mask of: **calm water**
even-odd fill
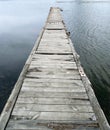
[[[48,14],[50,6],[57,6],[61,7],[64,11],[62,13],[66,23],[68,29],[71,33],[71,37],[74,44],[77,52],[79,53],[82,65],[84,67],[85,71],[92,83],[97,97],[110,123],[110,109],[109,111],[110,105],[110,23],[110,1],[92,1],[94,0],[89,1],[77,0],[73,2],[68,2],[61,0],[56,1],[54,0],[42,0],[38,1],[34,0],[0,0],[0,111],[2,111],[4,105],[13,87],[31,50],[40,31],[44,24]]]

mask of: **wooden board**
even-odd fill
[[[49,121],[45,122],[47,121],[38,121],[34,120],[30,121],[24,120],[23,121],[15,120],[16,121],[11,120],[8,125],[8,128],[5,130],[18,130],[18,127],[23,130],[57,130],[55,129],[59,130],[58,129],[59,126],[61,130],[63,129],[64,130],[68,130],[66,129],[71,130],[71,129],[74,130],[99,130],[97,127],[97,122],[91,121],[86,121],[86,123],[85,125],[85,121],[71,121],[73,122],[69,121],[62,121],[62,122],[58,124],[57,120],[55,123],[49,123]]]
[[[19,97],[28,98],[26,97],[31,98],[31,97],[38,98],[64,98],[77,99],[86,100],[84,99],[89,99],[87,95],[87,93],[83,92],[35,92],[29,91],[31,92],[24,91],[26,92],[21,91]]]
[[[13,110],[13,113],[11,117],[13,119],[17,118],[18,119],[22,119],[37,120],[43,120],[58,121],[56,120],[63,121],[67,121],[72,120],[70,121],[78,120],[87,121],[85,120],[89,121],[93,119],[94,113],[80,113],[76,112],[78,113],[68,112],[37,112],[33,111],[29,112],[30,111],[20,111],[14,112]]]
[[[18,97],[17,103],[28,104],[35,104],[33,103],[41,105],[47,105],[45,104],[50,105],[48,104],[55,105],[65,105],[66,104],[71,105],[72,104],[83,105],[87,106],[85,105],[90,105],[90,103],[88,99],[79,99],[65,98],[43,98],[29,97],[23,97],[25,98],[21,97]]]

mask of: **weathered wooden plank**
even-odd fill
[[[57,22],[53,23],[55,22],[51,23],[47,23],[45,29],[53,29],[51,30],[56,29],[62,29],[60,30],[65,29],[64,25],[60,22],[56,23]]]
[[[80,75],[78,71],[79,70],[71,69],[72,70],[65,69],[58,71],[60,70],[54,69],[53,70],[48,68],[49,69],[39,69],[39,71],[36,67],[32,69],[29,68],[27,74],[32,74],[45,75],[54,75],[52,74],[63,76],[64,74],[69,76]],[[43,63],[43,62],[42,61],[42,63]],[[48,62],[47,63],[48,65]]]
[[[47,63],[49,63],[44,65],[47,66],[45,65],[49,65],[53,66],[51,65],[56,66],[54,65],[60,66],[61,65],[65,67],[66,66],[75,68],[73,67],[75,66],[76,68],[76,63],[75,62],[67,61],[69,62],[65,61],[60,61],[56,62],[58,61],[53,61],[51,62],[47,60]],[[42,63],[42,67],[43,66],[42,62],[43,64],[43,61],[38,62],[36,61],[31,61],[31,65],[35,64],[33,65],[39,65],[40,64],[41,65]]]
[[[57,64],[51,64],[53,63],[46,65],[48,64],[42,64],[38,62],[32,61],[30,65],[30,67],[33,66],[45,68],[55,68],[53,69],[60,68],[73,68],[71,69],[77,68],[76,64],[72,63],[74,64],[59,64],[61,63]]]
[[[62,55],[64,54],[60,55],[51,55],[47,54],[47,55],[38,54],[34,54],[33,57],[34,58],[38,59],[36,58],[40,59],[38,58],[45,58],[43,59],[47,58],[50,59],[54,59],[58,60],[59,58],[59,60],[66,59],[74,59],[73,55]]]
[[[41,42],[51,42],[52,43],[54,39],[56,43],[60,43],[69,44],[69,43],[68,39],[64,39],[56,38],[49,39],[51,38],[47,39],[43,38],[45,39],[41,39]]]
[[[67,61],[72,62],[74,62],[74,60],[75,59],[71,58],[66,59],[68,58],[62,59],[60,60],[59,58],[55,59],[45,58],[46,57],[41,57],[41,60],[38,56],[38,58],[34,57],[36,58],[33,57],[32,61],[36,61],[35,60],[38,62],[42,62],[46,63],[48,59],[48,62],[56,62],[54,61],[59,62],[63,62],[64,61],[69,62]]]
[[[64,64],[69,65],[71,64],[72,65],[76,65],[77,64],[73,61],[63,61],[57,60],[59,61],[54,60],[52,61],[47,59],[46,61],[42,60],[39,60],[39,63],[38,60],[34,60],[30,63],[35,64],[35,63],[38,64],[42,63],[49,64],[63,64],[66,65]],[[77,72],[79,73],[78,70]]]
[[[64,36],[66,31],[64,30],[45,30],[44,32],[45,34],[43,35],[47,34],[51,34],[49,35],[54,34],[60,33],[62,36],[64,33]]]
[[[49,83],[51,82],[52,83],[56,82],[54,83],[62,83],[62,87],[63,85],[63,83],[74,83],[74,80],[64,79],[44,79],[30,78],[26,78],[25,77],[24,82],[28,82],[26,83],[30,82],[41,83],[45,82],[44,83],[46,82]],[[79,80],[80,82],[82,81],[80,80]],[[78,81],[78,80],[77,79],[77,81]]]
[[[69,98],[72,99],[70,98],[75,99],[83,99],[81,100],[86,99],[88,99],[87,93],[83,92],[28,92],[24,91],[26,92],[21,91],[19,97],[22,98],[23,97],[24,98],[28,98],[26,97],[30,98],[28,97],[41,98]]]
[[[24,119],[22,120],[10,119],[9,124],[14,124],[12,125],[21,123],[22,124],[23,122],[24,125],[27,124],[33,125],[32,124],[34,125],[32,126],[37,125],[39,126],[41,123],[41,125],[46,124],[44,125],[48,124],[49,126],[54,125],[52,126],[56,125],[69,126],[73,125],[74,126],[78,126],[79,125],[83,126],[94,127],[92,126],[97,127],[98,126],[98,122],[93,120],[86,120],[88,121],[80,120],[72,120],[74,121],[70,120],[67,121],[63,120],[61,121],[57,120],[53,122],[48,120],[42,121],[44,120],[30,120]]]
[[[65,41],[65,44],[63,40],[63,42],[61,41],[57,41],[53,42],[51,39],[50,41],[42,40],[40,43],[40,47],[44,45],[46,48],[46,44],[48,47],[54,46],[52,47],[59,47],[66,48],[66,47],[70,49],[71,48],[68,41]],[[53,40],[54,40],[54,39],[53,38]]]
[[[25,111],[19,111],[15,113],[12,113],[14,114],[10,117],[13,119],[27,119],[38,120],[45,121],[43,120],[57,121],[57,120],[62,121],[68,121],[72,120],[70,121],[74,120],[72,121],[76,120],[80,120],[84,121],[82,120],[87,121],[94,120],[94,113],[82,113],[76,112],[78,113],[64,112],[37,112],[31,111],[33,112]]]
[[[69,42],[67,37],[55,36],[57,37],[42,37],[41,42],[44,41],[51,41],[56,39],[56,41],[54,42],[60,41],[60,42],[64,41],[64,43],[67,42]],[[55,26],[57,25],[52,25]],[[59,25],[58,24],[58,26],[59,26]]]
[[[39,47],[43,47],[43,44],[45,49],[45,47],[49,47],[49,48],[53,46],[54,47],[58,48],[58,47],[62,48],[61,47],[65,49],[66,49],[67,46],[67,49],[71,49],[71,48],[68,42],[62,43],[62,41],[60,42],[47,41],[43,41],[41,42]],[[54,40],[54,39],[53,38],[53,40]],[[49,46],[46,46],[47,45]]]
[[[54,76],[47,75],[49,76],[43,75],[39,76],[35,75],[26,75],[26,78],[30,78],[39,79],[39,80],[42,79],[48,79],[49,80],[54,79],[63,80],[61,79],[66,80],[80,80],[81,79],[79,75],[77,75],[74,77],[64,77],[58,76],[54,75],[56,76],[52,75]]]
[[[48,74],[41,72],[42,73],[36,72],[28,72],[26,75],[26,77],[32,78],[36,78],[41,79],[41,78],[46,79],[74,79],[72,80],[77,79],[81,79],[80,75],[78,73],[74,74],[73,72],[73,75],[69,74],[62,73],[62,74],[48,73]]]
[[[65,51],[69,51],[70,53],[71,49],[68,45],[63,46],[63,44],[59,44],[56,46],[57,45],[50,43],[52,44],[46,43],[42,43],[40,47],[39,46],[39,50],[48,50],[46,49],[50,50],[53,49],[51,50],[55,49],[57,52],[57,50],[60,51],[60,50]],[[49,47],[48,48],[48,46],[49,46]]]
[[[47,58],[43,57],[33,57],[32,61],[43,62],[47,62],[48,59],[48,62],[56,62],[54,61],[59,62],[74,62],[74,59],[72,58],[62,58],[60,61],[60,58],[53,59],[51,58],[45,57]],[[59,56],[60,56],[60,55],[59,54]]]
[[[52,50],[60,52],[62,51],[63,52],[67,52],[71,53],[71,48],[67,47],[69,46],[62,47],[64,46],[59,44],[58,46],[53,45],[55,44],[49,46],[51,47],[48,47],[48,44],[43,44],[39,47],[38,51],[45,51],[43,50],[48,51],[46,50],[51,51]]]
[[[14,112],[15,113],[19,111],[19,112],[26,111],[34,112],[32,111],[37,112],[69,112],[78,113],[76,112],[81,113],[93,113],[93,109],[92,109],[91,105],[80,105],[82,104],[78,105],[74,104],[75,105],[70,104],[72,105],[66,105],[68,104],[62,105],[52,105],[48,104],[50,105],[46,105],[42,104],[44,105],[34,104],[36,103],[32,104],[30,104],[24,103],[26,104],[20,103],[16,103],[16,104],[13,111],[12,116]]]
[[[47,43],[42,43],[39,47],[39,51],[41,49],[45,50],[46,49],[52,50],[50,49],[61,50],[65,51],[66,50],[71,51],[71,47],[70,49],[69,45],[62,46],[64,45],[62,44],[58,44],[56,47],[56,44],[50,43],[52,44]],[[49,44],[49,48],[48,46]]]
[[[73,70],[77,69],[77,66],[76,65],[72,67],[73,66],[65,66],[67,65],[63,66],[62,65],[60,66],[56,66],[56,67],[51,65],[48,67],[47,65],[39,66],[41,65],[31,64],[29,68],[31,69],[36,67],[38,69],[48,69],[49,68],[51,70],[55,68],[56,70],[56,71],[60,69],[63,70],[67,69],[68,70]]]
[[[65,37],[68,38],[66,34],[65,30],[45,30],[43,36],[50,36],[48,37],[53,36],[61,37],[61,36],[65,38]]]
[[[41,37],[43,38],[47,38],[47,37],[52,39],[53,38],[57,38],[55,37],[63,39],[65,39],[69,37],[65,34],[61,35],[61,34],[57,32],[56,34],[52,33],[53,34],[49,34],[43,33],[45,34]]]
[[[39,58],[37,57],[43,58],[41,57],[46,58],[57,59],[55,58],[60,59],[64,59],[67,58],[65,59],[70,58],[74,58],[73,55],[62,55],[64,54],[60,55],[55,54],[57,55],[51,55],[47,54],[47,55],[38,54],[34,54],[33,57],[34,59],[34,57]]]
[[[79,88],[84,88],[84,87],[81,81],[79,80],[73,80],[75,81],[71,83],[67,82],[69,83],[65,82],[64,83],[62,82],[30,82],[32,81],[28,82],[24,82],[23,84],[23,88],[25,86],[26,87],[30,86],[31,87],[39,87],[43,88],[47,87],[54,88],[52,87],[57,88],[65,88],[65,87],[69,89],[70,88],[77,89],[77,88],[81,89]]]
[[[46,54],[44,55],[48,54],[52,55],[56,54],[60,55],[64,54],[65,56],[67,54],[68,55],[72,54],[71,51],[65,50],[61,50],[49,49],[51,50],[45,49],[47,50],[39,50],[35,53],[38,54]]]
[[[52,125],[50,129],[48,127],[48,129],[44,127],[45,128],[41,127],[35,128],[30,127],[32,128],[28,128],[24,129],[26,128],[22,129],[22,128],[20,129],[16,128],[12,129],[13,128],[8,128],[5,130],[54,130],[55,126],[53,129]],[[72,128],[72,129],[73,130],[99,130],[99,128],[92,126],[94,127],[90,127],[87,126],[80,128]],[[56,128],[61,128],[61,126],[58,127],[57,125]],[[63,130],[67,130],[67,129],[67,128],[63,128]],[[68,129],[69,130],[71,130],[71,127],[70,129]]]
[[[70,87],[42,87],[28,86],[23,86],[21,90],[22,91],[26,91],[30,92],[28,91],[32,92],[30,91],[35,92],[42,92],[40,91],[45,92],[86,92],[85,88],[76,88],[72,87],[74,88]]]
[[[68,50],[66,49],[71,50],[71,48],[69,44],[67,43],[68,44],[63,44],[62,42],[60,43],[61,42],[57,43],[53,42],[55,43],[51,42],[41,42],[40,47],[39,45],[39,49],[42,48],[47,48],[52,49],[52,47],[58,49],[64,49]]]
[[[86,105],[84,106],[89,105],[90,105],[90,101],[87,99],[78,99],[64,98],[38,98],[30,97],[24,98],[20,97],[22,98],[18,97],[17,103],[20,103],[27,104],[25,103],[30,104],[35,104],[33,103],[41,105],[46,104],[44,105],[48,104],[49,106],[49,104],[58,105],[64,105],[67,104],[65,105],[69,104],[67,105],[73,104]]]
[[[97,127],[97,122],[93,121],[87,121],[89,122],[82,121],[76,122],[78,121],[70,122],[60,122],[62,123],[56,122],[53,123],[51,122],[42,121],[38,122],[40,121],[30,120],[23,120],[19,121],[18,119],[18,121],[14,120],[11,120],[8,125],[8,129],[5,130],[12,130],[10,129],[14,130],[12,129],[17,130],[19,128],[21,130],[38,130],[36,129],[41,130],[45,130],[43,129],[47,130],[50,129],[48,130],[53,129],[51,130],[59,129],[68,130],[66,129],[71,130],[69,129],[76,130],[98,130]],[[79,127],[80,125],[80,129]]]
[[[70,54],[71,53],[71,49],[64,48],[60,48],[50,47],[48,48],[45,44],[44,47],[45,45],[44,49],[43,47],[38,49],[37,53],[38,52],[39,52],[43,53],[41,52],[50,53],[69,53]]]
[[[53,48],[62,49],[66,49],[71,50],[71,49],[68,43],[66,44],[61,43],[63,42],[59,43],[61,42],[57,43],[54,42],[55,43],[51,42],[41,42],[40,47],[39,45],[39,49],[45,47],[43,48],[47,48],[52,49],[53,46]]]
[[[52,50],[50,49],[61,50],[65,51],[66,50],[71,51],[71,49],[69,45],[65,45],[65,46],[62,44],[58,44],[58,45],[51,43],[52,44],[47,43],[42,43],[39,47],[39,51],[41,49],[45,50],[46,49]],[[48,46],[49,44],[49,48]]]
[[[58,38],[63,39],[67,39],[69,37],[64,33],[59,33],[61,32],[53,33],[51,31],[51,34],[45,33],[43,34],[42,38],[45,39],[48,37],[48,39],[52,38],[50,39],[54,38],[53,39],[57,37]],[[52,44],[55,44],[55,42],[52,42]],[[64,43],[59,42],[62,44]],[[66,45],[65,43],[64,47]],[[70,45],[69,47],[71,48]],[[41,43],[42,45],[42,42]],[[57,45],[57,44],[56,43],[56,45]]]
[[[62,49],[40,49],[35,53],[38,54],[36,53],[44,54],[48,54],[48,53],[53,55],[54,54],[62,55],[63,54],[72,54],[71,51],[70,49],[70,51],[65,49],[66,50]]]
[[[79,70],[74,68],[72,69],[62,69],[58,68],[60,69],[56,68],[58,69],[46,68],[39,68],[35,66],[31,67],[30,66],[28,70],[27,73],[32,72],[36,72],[38,74],[47,74],[45,75],[50,74],[61,74],[70,75],[74,75],[76,72],[76,75],[78,71],[76,70]],[[46,62],[41,62],[44,63]]]

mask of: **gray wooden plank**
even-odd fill
[[[12,130],[10,129],[18,130],[18,128],[21,130],[38,130],[36,129],[41,130],[45,130],[43,129],[47,130],[50,129],[48,130],[53,129],[51,130],[55,129],[53,130],[58,129],[56,130],[61,129],[65,130],[69,129],[68,130],[72,129],[73,130],[73,129],[76,130],[98,130],[97,122],[93,121],[87,121],[89,122],[82,121],[76,122],[78,121],[74,122],[69,122],[67,125],[67,122],[63,122],[61,123],[57,122],[51,123],[53,122],[46,122],[42,121],[38,122],[40,121],[30,120],[24,120],[18,121],[20,120],[16,121],[18,120],[11,120],[8,125],[8,129],[5,130]],[[80,125],[80,129],[79,127]]]
[[[48,50],[53,50],[54,49],[54,50],[57,50],[60,51],[60,50],[63,50],[63,51],[71,51],[71,49],[70,46],[66,45],[64,46],[63,44],[58,44],[57,45],[52,43],[49,45],[49,43],[45,43],[45,44],[42,43],[39,47],[38,50],[47,50],[48,49]],[[49,46],[49,47],[48,47]]]
[[[21,91],[19,95],[20,98],[23,98],[21,97],[25,98],[29,97],[40,98],[38,97],[43,98],[69,98],[72,99],[70,98],[75,99],[83,99],[81,100],[86,99],[88,99],[87,93],[83,92],[35,92],[29,91],[31,92],[24,91],[26,92]]]
[[[51,31],[54,33],[61,32],[59,33],[64,33],[65,35],[65,30],[45,30],[45,33],[51,33]]]
[[[35,64],[33,63],[39,64],[37,63],[41,64],[39,63],[52,64],[65,64],[63,65],[67,64],[65,65],[73,64],[71,65],[75,65],[77,64],[73,61],[70,61],[66,60],[68,61],[64,61],[60,60],[62,61],[58,60],[59,61],[53,60],[54,61],[50,60],[44,60],[46,61],[42,60],[34,60],[30,63]]]
[[[61,74],[70,75],[74,75],[75,73],[78,74],[79,74],[79,73],[78,69],[73,68],[71,69],[60,69],[56,68],[58,69],[46,68],[39,68],[35,66],[31,67],[33,66],[30,66],[27,72],[29,73],[30,72],[35,72],[41,74]]]
[[[72,69],[71,70],[65,69],[58,71],[60,70],[54,69],[53,70],[48,68],[49,69],[38,69],[40,70],[36,69],[36,66],[34,69],[30,69],[29,67],[27,74],[34,74],[38,75],[36,74],[41,75],[57,75],[61,76],[65,75],[70,76],[80,75],[78,70]]]
[[[45,30],[44,33],[47,34],[55,34],[53,33],[58,34],[56,33],[64,34],[64,36],[66,31],[64,30]]]
[[[56,41],[52,42],[54,41],[47,39],[49,40],[44,39],[42,41],[41,39],[40,46],[38,47],[42,47],[44,44],[45,48],[47,44],[48,46],[46,47],[51,47],[51,46],[55,47],[59,47],[66,48],[66,47],[70,49],[71,48],[69,42],[68,41],[64,41],[63,39],[63,43],[61,39],[61,41]],[[54,40],[54,39],[53,38],[53,40]]]
[[[61,44],[55,45],[57,44],[52,44],[51,42],[50,46],[47,42],[46,44],[41,44],[38,49],[39,50],[48,50],[46,49],[50,50],[54,50],[53,49],[57,51],[58,49],[58,51],[62,50],[63,51],[67,51],[71,52],[71,48],[69,46],[65,45],[65,46]],[[48,48],[48,46],[49,46],[49,47]]]
[[[45,121],[43,120],[57,121],[57,120],[62,121],[68,121],[72,120],[70,121],[74,120],[72,121],[76,120],[80,120],[84,121],[87,120],[85,121],[95,120],[93,119],[94,113],[81,113],[77,112],[79,113],[75,113],[61,112],[63,113],[59,112],[38,112],[30,111],[32,112],[26,111],[19,111],[15,113],[12,113],[14,114],[10,117],[13,119],[27,119],[38,120]]]
[[[75,105],[70,104],[72,105],[66,105],[68,104],[62,105],[52,105],[48,104],[50,105],[46,105],[42,104],[44,105],[34,104],[36,103],[32,104],[30,104],[24,103],[26,104],[20,103],[16,103],[16,104],[13,111],[12,116],[14,112],[15,113],[19,111],[20,112],[25,111],[29,111],[34,112],[32,111],[37,112],[43,112],[41,111],[46,112],[69,112],[78,113],[76,112],[81,113],[93,113],[93,109],[92,109],[91,105],[80,105],[82,104],[78,105],[74,104]]]
[[[45,82],[43,83],[47,82],[45,83],[55,83],[53,82],[58,83],[62,83],[62,87],[64,83],[74,83],[74,80],[64,79],[53,79],[55,78],[51,79],[44,79],[30,78],[26,78],[25,77],[24,82],[28,82],[26,83],[30,82],[41,83]],[[81,80],[79,80],[79,84],[80,82],[81,84]],[[76,80],[77,81],[78,83],[78,80]]]
[[[52,55],[56,54],[60,55],[64,54],[65,56],[67,54],[68,55],[72,54],[71,51],[66,50],[62,50],[58,49],[60,50],[50,49],[51,50],[45,49],[47,50],[40,50],[36,51],[36,54],[44,54],[42,55],[46,54],[44,55],[48,54]]]
[[[54,119],[54,122],[47,120],[29,120],[25,119],[21,120],[17,120],[13,118],[11,118],[9,122],[10,124],[13,123],[11,124],[16,123],[17,124],[21,123],[26,124],[30,124],[31,126],[31,123],[34,127],[34,125],[38,125],[42,124],[43,126],[43,124],[47,125],[45,124],[54,125],[52,126],[56,125],[69,126],[71,125],[76,126],[74,125],[79,126],[77,125],[85,126],[83,125],[87,126],[86,125],[89,127],[93,127],[91,126],[97,127],[98,126],[98,122],[93,120],[84,120],[86,121],[82,120],[72,120],[74,121],[70,120],[66,121],[65,120],[59,121],[61,120],[57,120],[55,121]]]
[[[72,54],[71,51],[61,50],[56,50],[52,49],[48,50],[49,49],[45,50],[39,50],[35,53],[38,54],[44,54],[42,55],[46,54],[44,55],[48,54],[52,55],[56,54],[60,55],[64,54],[65,56],[67,54],[68,55]]]
[[[71,49],[69,45],[70,44],[64,44],[64,45],[61,43],[55,43],[49,42],[51,43],[47,42],[49,43],[42,43],[44,42],[40,43],[40,45],[38,49],[45,49],[43,50],[47,49],[51,50],[52,49],[59,50],[63,49],[61,50],[66,50],[71,51]]]
[[[30,65],[31,66],[33,66],[45,68],[50,68],[48,67],[52,68],[53,66],[54,69],[59,68],[74,68],[72,69],[77,68],[76,64],[75,63],[71,64],[59,64],[61,63],[57,64],[59,63],[55,64],[51,64],[53,63],[46,65],[48,64],[42,64],[36,61],[32,61]]]
[[[67,58],[63,56],[63,58],[60,58],[61,55],[57,55],[60,57],[53,58],[51,54],[50,56],[52,57],[48,57],[48,55],[46,58],[46,55],[42,55],[42,57],[40,56],[41,57],[38,56],[39,54],[37,56],[33,56],[33,59],[31,60],[36,60],[38,62],[42,62],[42,61],[46,62],[48,59],[48,63],[49,61],[52,62],[56,62],[54,61],[59,62],[74,62],[74,58],[73,57],[71,58]]]
[[[23,86],[21,90],[22,91],[26,91],[30,92],[28,91],[37,92],[42,92],[40,91],[45,92],[86,92],[85,88],[79,88],[75,87],[77,88],[72,87],[74,88],[70,87],[42,87],[28,86]]]
[[[13,128],[8,128],[5,130],[56,130],[54,128],[48,129],[50,128],[46,129],[45,127],[43,128],[44,127],[40,127],[36,128],[28,128],[30,129],[26,128],[27,129],[23,128],[25,129],[21,128],[21,129],[16,128],[12,129]],[[101,130],[99,128],[95,127],[91,127],[85,126],[87,127],[77,128],[72,128],[72,130]],[[62,129],[65,130],[71,130],[71,127],[70,129],[64,128]],[[57,127],[58,129],[58,126]],[[61,128],[61,127],[60,126],[60,128]]]
[[[34,78],[38,78],[38,79],[42,78],[45,79],[43,78],[48,79],[74,79],[72,80],[77,79],[81,79],[81,77],[78,73],[74,74],[73,72],[73,75],[69,74],[64,74],[66,73],[61,74],[49,73],[48,74],[41,72],[42,73],[36,72],[28,72],[26,75],[26,77]]]
[[[28,68],[28,72],[32,72],[30,71],[34,72],[32,71],[39,72],[43,72],[56,73],[56,72],[63,73],[73,73],[73,72],[78,70],[78,68],[77,67],[69,68],[64,68],[58,67],[54,69],[55,68],[49,67],[50,68],[44,67],[37,67],[34,65],[35,66],[31,66]]]
[[[38,65],[34,64],[31,64],[29,68],[35,68],[35,67],[39,69],[49,69],[47,68],[51,69],[51,70],[55,68],[57,70],[62,69],[60,70],[65,70],[65,69],[69,70],[73,70],[78,69],[76,65],[75,65],[72,67],[71,65],[69,66],[64,65],[66,66],[61,65],[59,66],[60,65],[57,66],[56,64],[56,68],[54,64],[53,66],[51,65],[48,67],[48,65],[44,65],[40,66],[38,63]]]
[[[42,52],[49,53],[61,53],[59,54],[63,53],[67,54],[71,54],[71,49],[66,49],[60,48],[62,49],[58,48],[55,48],[51,47],[49,48],[39,48],[36,53],[44,53]]]
[[[60,59],[59,58],[57,59],[51,59],[46,57],[45,59],[45,57],[41,57],[41,60],[38,56],[38,58],[34,57],[36,58],[33,57],[32,61],[36,61],[35,60],[38,62],[47,62],[48,59],[48,62],[56,62],[54,61],[58,62],[62,62],[64,61],[68,62],[66,61],[74,62],[74,60],[75,59],[71,58],[66,59],[68,58],[62,59],[64,58]]]
[[[29,87],[35,87],[48,88],[46,87],[55,88],[63,88],[61,89],[65,88],[72,89],[73,88],[74,89],[78,89],[76,88],[80,89],[84,88],[85,89],[83,85],[84,84],[80,84],[82,83],[81,80],[73,80],[73,82],[68,83],[70,82],[35,82],[31,81],[25,82],[24,81],[23,86],[27,87],[31,86]]]
[[[35,104],[33,103],[41,105],[46,104],[44,105],[48,104],[49,106],[49,104],[58,105],[64,105],[67,104],[65,105],[69,104],[67,105],[73,104],[86,105],[84,106],[89,105],[90,105],[90,101],[87,99],[78,99],[74,100],[76,99],[66,98],[39,98],[29,97],[25,98],[21,97],[18,97],[17,103],[22,103],[27,104],[25,103],[30,104]]]
[[[39,54],[35,54],[34,53],[33,58],[38,59],[43,59],[41,58],[46,59],[52,59],[50,60],[55,59],[60,60],[65,59],[63,60],[69,59],[73,59],[74,58],[73,55],[47,55],[49,54],[45,55]]]
[[[60,22],[56,23],[57,22],[53,23],[47,23],[45,28],[48,29],[53,29],[51,30],[56,29],[65,29],[64,25],[62,25],[64,24]]]
[[[44,38],[40,40],[42,41],[40,42],[53,42],[54,39],[56,43],[61,43],[66,44],[64,43],[68,44],[69,44],[69,43],[68,39],[64,39],[56,38],[53,39],[52,37],[52,39],[48,38],[50,39],[46,38],[47,39]]]
[[[45,76],[47,75],[38,75],[40,76],[34,75],[28,75],[27,73],[26,78],[30,78],[39,79],[39,80],[42,79],[48,79],[49,80],[54,79],[63,80],[61,79],[66,80],[78,80],[79,79],[80,81],[81,77],[78,75],[70,77],[65,77],[67,76],[63,77],[55,75],[52,76],[50,75]]]
[[[68,38],[66,34],[61,35],[60,32],[55,34],[46,34],[44,31],[44,36],[43,34],[42,38],[48,38],[46,37],[51,38],[57,38],[55,37],[59,38],[64,39]]]

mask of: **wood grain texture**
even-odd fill
[[[91,121],[86,121],[86,123],[85,125],[85,121],[71,121],[73,122],[69,121],[63,121],[61,122],[60,120],[60,124],[57,120],[56,123],[54,120],[54,123],[49,121],[42,121],[30,120],[32,121],[24,120],[21,121],[17,120],[11,120],[8,125],[8,128],[5,130],[18,130],[18,126],[21,130],[56,130],[57,128],[57,130],[61,129],[59,130],[72,130],[70,129],[75,130],[100,130],[97,127],[97,122]],[[58,129],[58,126],[60,128]]]
[[[78,105],[82,105],[87,106],[85,105],[90,105],[90,101],[87,99],[78,99],[64,98],[54,98],[56,97],[52,98],[43,98],[29,97],[23,97],[25,98],[21,97],[18,97],[17,103],[28,104],[32,104],[47,105],[66,105],[64,104],[69,105],[74,104]]]

